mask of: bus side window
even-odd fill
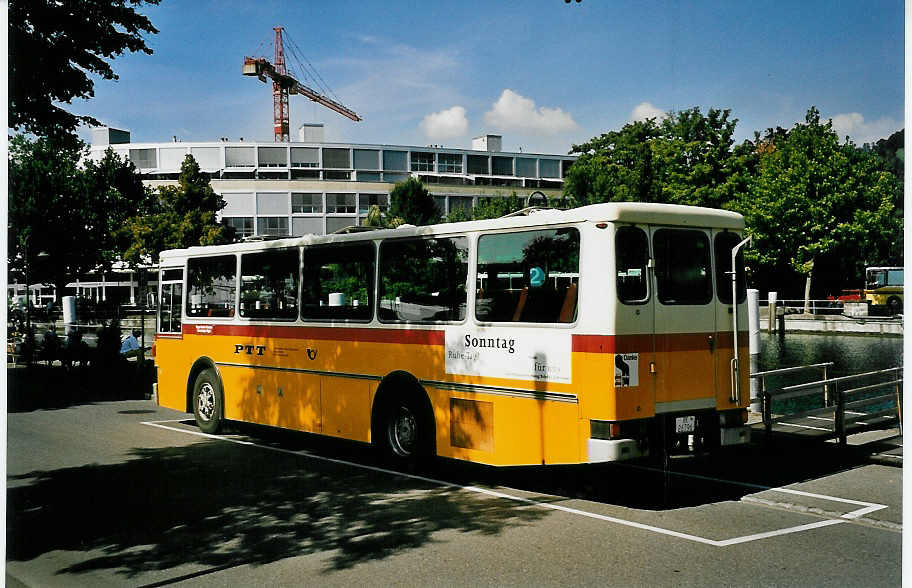
[[[234,316],[235,308],[235,297],[237,278],[236,256],[232,255],[196,258],[188,260],[188,291],[187,312],[188,316],[197,317],[229,317]]]
[[[241,255],[241,276],[240,313],[242,317],[273,319],[296,319],[298,314],[297,302],[298,294],[299,255],[297,249],[284,249],[246,254]]]
[[[501,322],[570,323],[576,321],[579,280],[579,264],[580,242],[579,230],[573,228],[552,229],[483,235],[479,238],[477,272],[479,276],[484,276],[484,287],[476,292],[476,318],[482,321]]]
[[[616,269],[616,282],[617,298],[623,303],[631,304],[647,302],[649,296],[648,289],[648,237],[642,229],[627,226],[618,228],[615,237]]]
[[[380,245],[380,301],[378,309],[379,320],[394,322],[398,321],[411,322],[458,321],[464,320],[467,299],[466,284],[468,272],[468,240],[464,237],[457,238],[413,239],[386,241]]]
[[[160,271],[159,280],[161,287],[158,308],[158,333],[181,333],[181,316],[183,269],[173,268],[168,269],[164,268]]]
[[[373,315],[375,248],[372,242],[347,245],[337,245],[309,247],[304,250],[303,277],[301,292],[301,315],[302,319],[369,321]]]

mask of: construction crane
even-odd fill
[[[273,82],[274,122],[274,141],[279,142],[289,142],[289,94],[300,94],[339,113],[356,122],[363,120],[355,112],[345,106],[302,84],[286,72],[283,37],[283,27],[274,27],[275,37],[274,45],[275,51],[274,64],[263,58],[257,58],[245,56],[241,74],[248,76],[255,76],[265,83],[268,76]]]

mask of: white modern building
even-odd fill
[[[301,127],[298,142],[280,143],[223,139],[207,142],[132,143],[129,132],[105,127],[93,130],[91,157],[100,157],[108,147],[133,161],[148,186],[175,184],[185,155],[193,155],[202,170],[210,175],[212,188],[228,203],[220,218],[237,229],[238,236],[324,234],[361,223],[372,204],[388,210],[392,186],[412,175],[420,179],[431,191],[444,217],[458,208],[469,209],[481,198],[516,196],[534,204],[536,197],[560,198],[567,170],[576,157],[561,155],[503,152],[501,135],[484,135],[473,140],[472,150],[438,146],[412,146],[324,143],[322,124],[309,124]]]

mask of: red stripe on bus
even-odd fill
[[[186,335],[211,335],[262,338],[275,338],[387,343],[438,345],[443,346],[445,338],[443,330],[389,329],[330,327],[275,326],[253,325],[198,324],[184,324],[181,331]]]

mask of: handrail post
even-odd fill
[[[772,431],[771,406],[771,394],[766,390],[765,379],[764,380],[762,394],[763,404],[762,408],[763,412],[763,420],[765,428],[765,440],[769,441],[771,437]]]
[[[897,378],[895,387],[896,391],[896,396],[897,410],[899,426],[900,435],[904,434],[902,430],[903,426],[902,413],[902,398],[901,383],[901,379]]]
[[[834,382],[836,401],[835,421],[834,428],[837,434],[839,445],[845,447],[847,444],[847,435],[845,423],[845,399],[842,393],[838,391],[838,382]]]
[[[832,402],[829,393],[829,387],[827,382],[826,384],[827,378],[828,380],[827,373],[827,367],[825,364],[822,368],[824,384],[824,388],[825,406],[832,406]]]

